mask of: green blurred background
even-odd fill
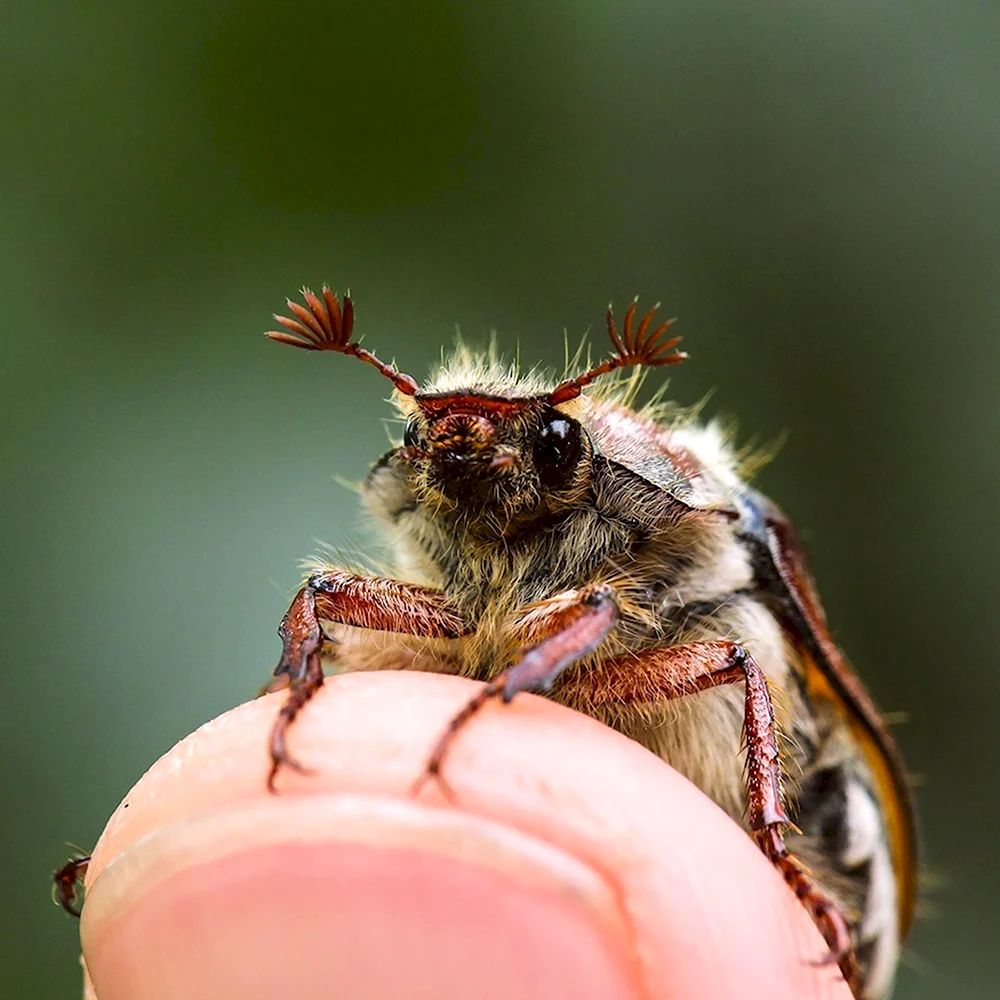
[[[365,542],[354,499],[332,476],[358,479],[385,446],[386,384],[364,366],[275,348],[260,333],[301,283],[351,285],[368,342],[422,377],[458,325],[473,340],[495,327],[505,348],[560,363],[563,332],[599,331],[604,303],[641,293],[677,316],[692,359],[673,379],[677,399],[691,403],[716,386],[711,409],[738,416],[745,433],[791,437],[760,483],[788,509],[805,534],[836,633],[885,708],[910,714],[898,733],[911,768],[927,779],[920,796],[927,862],[942,883],[915,932],[899,998],[998,996],[998,649],[997,636],[1000,320],[1000,7],[970,1],[682,2],[337,3],[163,0],[134,4],[34,0],[0,12],[2,290],[2,594],[0,998],[69,997],[78,993],[76,926],[49,903],[47,879],[71,840],[90,846],[121,796],[155,758],[201,722],[247,698],[268,675],[279,649],[274,630],[298,577],[297,560],[325,540],[347,547]]]

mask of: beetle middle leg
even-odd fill
[[[415,795],[428,780],[434,779],[449,798],[453,796],[442,774],[443,764],[454,740],[466,723],[490,700],[498,698],[507,703],[520,691],[548,691],[566,668],[598,647],[618,623],[619,613],[614,593],[609,585],[599,584],[560,594],[539,604],[521,623],[527,634],[537,641],[522,652],[518,660],[493,678],[453,717],[435,745],[424,770],[412,788]]]
[[[727,685],[745,684],[744,733],[746,748],[746,788],[747,820],[753,838],[809,913],[830,949],[829,960],[836,961],[853,992],[858,992],[859,975],[848,924],[836,904],[819,887],[800,861],[787,849],[782,832],[790,825],[783,789],[781,759],[772,704],[765,675],[746,649],[731,641],[715,641],[663,647],[602,661],[600,685],[592,684],[584,672],[572,678],[563,691],[571,704],[576,700],[596,707],[613,708],[628,704],[673,699]]]
[[[271,768],[268,779],[268,790],[275,791],[274,780],[282,765],[302,772],[303,766],[288,754],[286,743],[287,730],[302,708],[322,685],[324,678],[321,660],[324,644],[331,641],[320,626],[323,620],[345,625],[431,638],[453,638],[465,633],[467,628],[441,591],[382,578],[366,577],[340,571],[328,571],[313,575],[295,596],[278,629],[283,645],[283,652],[274,673],[276,678],[287,678],[288,696],[272,729],[270,743]]]

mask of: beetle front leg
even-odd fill
[[[283,649],[274,677],[288,678],[288,696],[272,729],[270,741],[271,768],[267,786],[273,793],[275,777],[283,765],[299,771],[306,769],[287,752],[286,737],[288,729],[302,708],[322,685],[324,678],[321,659],[324,642],[333,641],[322,631],[321,620],[344,625],[431,638],[455,638],[469,630],[440,591],[387,579],[366,577],[339,571],[329,571],[312,575],[293,600],[278,629]]]
[[[859,975],[847,922],[835,903],[819,887],[799,860],[787,850],[782,831],[790,825],[784,796],[780,754],[772,703],[764,673],[745,648],[727,640],[658,648],[601,662],[601,684],[593,684],[586,675],[575,676],[563,692],[570,700],[605,708],[681,697],[732,684],[745,684],[744,731],[746,746],[747,819],[753,839],[806,908],[830,949],[830,960],[837,962],[851,989],[857,994]]]
[[[274,792],[276,775],[283,765],[301,773],[309,773],[307,769],[288,753],[286,742],[287,730],[305,704],[322,685],[324,678],[321,660],[323,643],[330,640],[323,631],[316,613],[316,592],[311,583],[298,592],[283,619],[278,631],[283,643],[283,652],[274,673],[275,678],[288,679],[288,696],[271,731],[270,740],[271,767],[267,782],[269,791]]]
[[[522,627],[536,642],[524,650],[514,664],[491,679],[451,720],[434,747],[423,772],[412,788],[415,795],[429,779],[434,779],[449,798],[454,797],[442,774],[444,761],[455,738],[464,726],[488,701],[498,697],[507,704],[520,691],[548,691],[566,668],[598,647],[618,622],[620,612],[611,586],[601,584],[557,595],[535,607],[521,623]]]

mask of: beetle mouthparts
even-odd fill
[[[476,458],[492,445],[495,434],[495,426],[489,419],[482,415],[470,413],[451,413],[437,419],[431,426],[428,437],[428,441],[432,450],[436,452],[445,452],[456,457]]]

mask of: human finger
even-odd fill
[[[313,997],[386,998],[591,998],[793,1000],[850,996],[835,967],[819,964],[825,946],[807,915],[742,830],[688,782],[642,748],[593,720],[544,699],[522,695],[509,706],[491,705],[463,730],[445,767],[455,803],[430,790],[413,800],[409,791],[441,729],[475,689],[473,681],[411,672],[342,675],[324,686],[291,731],[292,751],[314,774],[282,773],[277,797],[266,793],[267,736],[282,697],[280,693],[241,706],[199,729],[158,761],[119,805],[94,852],[82,929],[85,956],[99,1000]]]

